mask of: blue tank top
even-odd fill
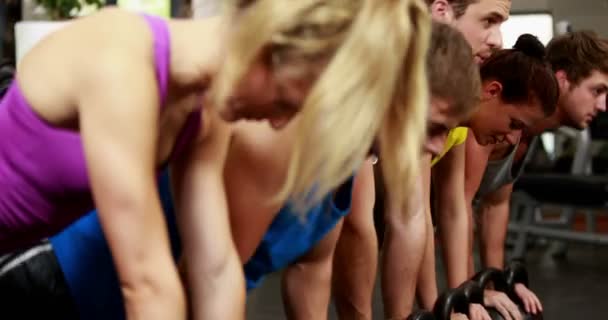
[[[56,256],[81,318],[94,320],[117,319],[125,319],[125,313],[118,279],[110,252],[101,228],[97,215],[94,211],[50,239]],[[288,205],[283,208],[273,222],[251,260],[246,265],[245,272],[248,289],[254,288],[266,274],[276,271],[293,262],[310,249],[329,232],[348,211],[350,207],[352,183],[352,179],[332,195],[328,195],[321,203],[310,210],[304,222],[298,218]],[[159,190],[161,202],[166,216],[174,259],[179,256],[180,244],[172,201],[168,174],[164,172],[159,181]]]
[[[294,262],[314,247],[350,210],[353,179],[351,178],[335,192],[325,197],[322,202],[310,209],[304,220],[297,216],[289,205],[283,207],[271,224],[254,254],[244,267],[248,291],[259,286],[265,275],[280,270]]]

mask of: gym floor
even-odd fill
[[[605,319],[608,312],[608,304],[606,300],[608,293],[608,250],[604,247],[585,245],[575,245],[571,244],[565,258],[557,259],[553,258],[545,246],[530,249],[526,257],[530,276],[531,287],[537,294],[543,303],[545,311],[544,318],[552,320],[593,319]],[[251,293],[248,298],[247,319],[256,320],[285,319],[280,293],[280,275],[271,275],[262,286]],[[382,312],[382,303],[378,286],[374,293],[373,307],[374,319],[383,319]],[[331,307],[329,319],[337,319],[334,309]]]

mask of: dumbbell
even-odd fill
[[[525,312],[523,303],[515,292],[514,287],[517,283],[524,284],[527,288],[528,284],[528,276],[525,267],[520,262],[513,262],[506,268],[504,272],[495,268],[488,268],[481,271],[473,277],[473,280],[477,282],[481,288],[486,289],[489,283],[493,283],[494,290],[505,293],[509,298],[517,304],[524,320],[543,320],[542,312],[534,315]],[[501,314],[495,309],[486,307],[487,310],[490,316],[493,320],[504,320]]]

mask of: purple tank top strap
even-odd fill
[[[169,72],[170,64],[170,37],[168,28],[165,20],[159,17],[145,14],[142,15],[149,25],[153,35],[154,43],[154,52],[155,66],[160,95],[161,109],[165,106],[168,93]]]
[[[155,16],[146,14],[142,14],[149,25],[154,37],[154,45],[155,65],[160,94],[161,108],[165,106],[168,93],[168,86],[170,66],[170,36],[166,21],[162,18]],[[172,159],[182,153],[189,141],[196,138],[200,125],[201,111],[199,110],[190,114],[184,126],[178,136],[169,159]]]

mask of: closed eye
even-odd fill
[[[526,128],[527,127],[526,124],[521,121],[517,119],[512,118],[509,126],[511,130],[522,130]]]

